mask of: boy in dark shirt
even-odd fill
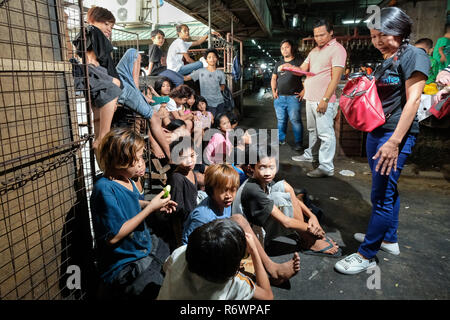
[[[182,75],[172,70],[168,70],[166,66],[162,65],[161,60],[163,56],[163,52],[161,48],[165,40],[165,36],[164,32],[158,29],[156,29],[151,32],[151,37],[153,44],[149,46],[149,76],[163,76],[167,77],[177,86],[183,84],[184,80]]]
[[[337,257],[341,255],[341,250],[334,241],[326,237],[325,233],[319,223],[317,218],[306,206],[303,202],[299,201],[295,194],[293,189],[288,183],[283,180],[276,183],[273,181],[277,171],[277,158],[271,149],[265,150],[266,146],[255,151],[257,154],[257,163],[253,165],[253,177],[248,179],[238,190],[233,206],[232,214],[243,214],[248,220],[251,223],[262,227],[265,232],[265,245],[271,240],[279,236],[286,236],[292,234],[297,234],[300,238],[300,244],[305,254],[320,255],[333,257]]]

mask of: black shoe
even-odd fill
[[[300,143],[295,143],[295,145],[293,149],[298,152],[302,152],[303,150],[302,144]]]

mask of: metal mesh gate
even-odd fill
[[[86,106],[83,92],[75,91],[70,58],[73,54],[69,41],[80,29],[80,13],[81,1],[46,0],[10,0],[0,2],[0,230],[0,299],[76,299],[86,297],[89,287],[96,284],[88,279],[95,276],[95,269],[92,264],[92,241],[88,205],[88,191],[92,188],[93,156],[90,150],[91,130],[91,115]],[[83,277],[79,278],[81,269]]]

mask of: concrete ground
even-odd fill
[[[400,220],[398,233],[401,255],[395,256],[382,251],[377,254],[379,273],[363,273],[351,276],[339,274],[333,268],[338,259],[300,254],[301,262],[301,270],[283,287],[273,287],[275,300],[307,300],[311,299],[328,300],[344,299],[383,300],[450,299],[450,277],[449,273],[450,245],[450,180],[440,172],[422,171],[417,174],[411,165],[407,165],[404,170],[400,179],[399,186],[401,201]],[[359,244],[353,237],[353,233],[360,232],[365,234],[371,211],[370,197],[371,175],[365,158],[339,158],[335,160],[335,177],[316,179],[307,177],[306,173],[312,168],[311,164],[291,161],[291,156],[298,154],[289,146],[293,144],[293,135],[289,124],[287,144],[280,147],[280,168],[277,179],[285,179],[295,188],[306,188],[314,198],[313,202],[323,210],[325,215],[322,225],[325,230],[343,249],[343,257],[357,251]],[[244,118],[239,124],[246,128],[276,128],[276,118],[270,93],[260,92],[244,98]],[[274,261],[283,262],[290,259],[296,248],[293,240],[286,238],[278,238],[267,250]],[[343,176],[339,172],[346,169],[356,173],[353,177]],[[307,133],[305,132],[303,144],[307,145]],[[305,128],[306,122],[303,111],[303,123]]]

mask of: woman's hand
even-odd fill
[[[435,104],[439,102],[441,100],[447,95],[450,93],[450,87],[445,87],[444,89],[440,90],[437,94],[433,96],[433,104]]]
[[[436,82],[443,85],[450,85],[450,72],[446,71],[447,70],[443,70],[439,72],[436,78]]]
[[[397,162],[399,151],[399,146],[400,142],[395,142],[390,139],[383,144],[372,159],[374,160],[379,159],[375,170],[378,173],[381,167],[380,175],[389,175],[393,167],[395,172],[397,168]]]

